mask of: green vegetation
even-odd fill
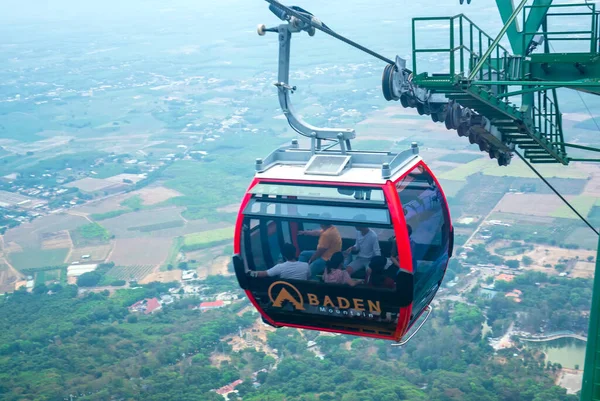
[[[438,159],[440,161],[458,163],[463,164],[471,162],[477,159],[482,158],[482,153],[450,153],[445,155]]]
[[[598,198],[594,196],[584,195],[581,195],[569,200],[571,204],[581,215],[586,216],[591,213],[592,209],[596,204],[598,200]],[[554,210],[551,214],[552,217],[566,218],[571,219],[580,219],[567,205],[561,205],[558,209]]]
[[[3,401],[40,400],[61,400],[71,394],[85,394],[85,400],[96,401],[111,399],[161,401],[173,399],[196,401],[211,401],[222,400],[221,396],[209,391],[240,378],[241,361],[232,366],[225,364],[218,369],[210,365],[209,357],[219,344],[219,337],[238,331],[238,327],[247,327],[255,318],[247,315],[239,317],[230,311],[213,311],[206,313],[189,310],[186,302],[164,307],[156,317],[129,313],[126,307],[138,300],[163,294],[170,286],[152,284],[136,290],[119,290],[113,298],[107,298],[108,292],[97,294],[91,293],[83,298],[77,298],[77,287],[56,285],[49,288],[58,293],[51,296],[45,295],[45,288],[39,287],[32,294],[19,290],[12,297],[0,299],[0,325],[13,328],[0,332],[0,381]],[[182,354],[187,355],[182,363]]]
[[[172,228],[181,227],[185,224],[183,220],[176,220],[172,221],[161,223],[132,227],[128,227],[126,230],[131,231],[150,232],[155,231]]]
[[[488,159],[480,158],[470,162],[466,164],[461,165],[454,169],[448,172],[446,172],[440,175],[439,178],[448,180],[452,180],[459,181],[466,180],[469,176],[480,172],[487,166],[492,162]]]
[[[505,176],[529,178],[538,178],[524,163],[517,159],[514,159],[509,166],[500,167],[494,164],[488,166],[483,170],[483,174],[491,176]],[[561,165],[544,164],[535,167],[545,178],[585,179],[589,178],[589,173],[576,168],[572,168]]]
[[[590,307],[593,281],[589,279],[566,279],[537,272],[528,272],[518,276],[511,282],[498,281],[495,286],[498,291],[507,292],[517,288],[522,291],[522,302],[518,304],[499,295],[487,302],[489,306],[488,317],[491,324],[497,319],[514,319],[518,310],[520,316],[517,321],[520,327],[533,333],[538,332],[540,327],[544,326],[546,332],[565,330],[571,330],[576,332],[587,333],[588,320],[585,313]]]
[[[141,210],[144,207],[143,202],[140,195],[135,195],[128,198],[121,202],[121,206],[127,207],[132,210],[135,211]]]
[[[495,249],[495,253],[499,254],[503,256],[513,256],[521,254],[534,249],[533,245],[526,243],[522,243],[518,241],[514,241],[508,246]]]
[[[187,160],[179,161],[166,168],[163,175],[167,179],[164,185],[183,194],[183,196],[170,199],[169,203],[187,207],[182,215],[187,219],[201,219],[205,218],[211,221],[224,221],[233,222],[236,213],[222,214],[215,213],[216,208],[230,204],[238,203],[249,184],[254,173],[253,167],[256,157],[265,156],[278,146],[287,141],[273,135],[262,135],[258,136],[246,133],[231,133],[228,137],[227,145],[214,143],[207,143],[205,149],[210,154],[199,161],[191,161]]]
[[[115,211],[111,211],[103,213],[99,213],[91,214],[90,216],[92,220],[99,221],[108,219],[120,216],[120,215],[125,214],[131,212],[128,210],[113,210]]]
[[[68,249],[50,249],[46,250],[36,249],[24,249],[23,252],[13,252],[8,255],[8,258],[11,264],[17,269],[24,272],[33,272],[37,270],[50,270],[56,269],[56,266],[62,265],[68,253]],[[48,266],[52,266],[49,269]]]
[[[182,251],[187,252],[213,246],[221,242],[227,241],[233,238],[233,227],[226,227],[223,228],[206,231],[190,234],[184,236],[183,245],[181,248]]]
[[[456,196],[462,188],[466,185],[466,181],[461,181],[442,179],[444,180],[440,180],[440,183],[443,189],[444,193],[444,194],[447,198]]]
[[[109,240],[111,235],[103,226],[98,223],[91,223],[79,227],[71,232],[71,237],[73,242],[76,247],[80,247],[88,245],[95,244],[107,243]]]
[[[170,285],[153,283],[134,290],[119,290],[109,299],[108,292],[92,293],[78,299],[76,286],[53,286],[54,295],[48,297],[40,286],[32,293],[18,291],[7,299],[0,299],[0,326],[13,328],[0,332],[0,378],[4,400],[62,399],[72,394],[84,394],[87,401],[112,399],[160,401],[174,399],[190,401],[217,401],[223,398],[211,391],[240,378],[245,382],[236,388],[244,401],[393,401],[398,400],[459,401],[577,401],[577,396],[567,396],[565,390],[555,386],[544,361],[533,351],[509,349],[500,351],[497,358],[481,334],[482,310],[476,306],[457,303],[443,305],[412,341],[402,348],[391,347],[386,341],[344,336],[319,336],[317,332],[280,329],[267,335],[269,348],[279,349],[277,369],[270,369],[277,360],[251,347],[235,352],[222,338],[254,323],[257,315],[247,313],[240,317],[235,314],[245,303],[205,313],[188,309],[198,299],[188,298],[163,307],[161,311],[150,315],[129,313],[126,307],[141,299],[157,296],[166,292]],[[204,282],[216,292],[233,288],[231,281],[224,278],[213,278]],[[320,361],[307,347],[308,340],[315,340],[325,358]],[[214,352],[224,353],[231,359],[213,367],[210,358]],[[491,311],[499,319],[498,313],[510,308],[492,300]],[[252,385],[253,372],[266,368],[257,375],[258,389]]]

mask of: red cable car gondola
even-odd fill
[[[312,27],[276,8],[273,13],[288,23],[269,29],[259,25],[259,34],[279,32],[279,65],[278,88],[280,105],[293,129],[311,139],[310,149],[299,149],[297,141],[272,153],[265,160],[257,159],[255,177],[242,201],[235,230],[233,263],[239,284],[267,323],[277,327],[286,326],[400,341],[423,313],[431,311],[430,304],[442,282],[453,245],[453,232],[447,203],[438,181],[419,155],[416,143],[402,153],[352,151],[350,142],[355,136],[354,130],[312,127],[295,115],[290,100],[290,94],[295,89],[288,84],[291,33],[305,31],[314,34]],[[325,148],[322,141],[335,141]]]
[[[399,341],[428,306],[441,284],[452,249],[452,228],[446,200],[438,182],[419,155],[417,147],[399,154],[392,153],[324,151],[314,154],[309,150],[299,150],[295,144],[291,147],[279,149],[258,165],[259,169],[243,200],[236,225],[234,266],[239,283],[266,322],[274,326],[288,326],[381,338]],[[328,255],[350,248],[356,241],[359,229],[364,227],[376,234],[382,259],[374,257],[362,268],[352,272],[352,285],[326,282],[316,260],[309,265],[312,273],[308,279],[291,278],[294,272],[262,277],[253,272],[266,271],[280,262],[282,250],[286,244],[292,244],[296,251],[293,261],[304,252],[318,250],[318,237],[306,233],[311,230],[335,230],[341,241],[330,245]],[[386,261],[380,272],[390,285],[377,285],[373,279],[374,259]]]

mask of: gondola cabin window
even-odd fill
[[[417,307],[420,301],[427,302],[428,295],[436,290],[441,282],[449,259],[450,225],[443,195],[435,181],[423,166],[417,165],[410,173],[396,183],[396,187],[400,200],[409,235],[415,284],[414,289],[414,297]]]

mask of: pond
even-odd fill
[[[586,346],[586,342],[581,340],[569,338],[562,338],[560,339],[539,343],[527,342],[522,342],[528,347],[532,349],[541,349],[546,355],[546,361],[549,361],[553,363],[559,363],[564,367],[574,369],[575,365],[579,365],[579,369],[583,369],[585,357]]]

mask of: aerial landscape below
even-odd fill
[[[396,400],[469,401],[577,401],[581,388],[599,238],[517,157],[503,168],[463,137],[398,102],[386,102],[380,88],[383,64],[321,33],[294,37],[290,79],[297,88],[292,97],[298,112],[314,126],[355,128],[354,149],[401,152],[416,146],[442,188],[452,218],[454,251],[426,325],[403,347],[393,347],[389,341],[321,331],[273,327],[265,323],[238,283],[232,258],[239,205],[255,174],[255,161],[296,138],[304,148],[312,143],[289,127],[277,98],[277,35],[257,36],[256,23],[280,24],[263,1],[227,0],[202,4],[188,0],[87,3],[61,0],[42,5],[17,4],[0,18],[0,328],[0,400],[99,400],[390,401]],[[329,26],[383,53],[409,58],[411,18],[465,14],[495,36],[503,26],[494,5],[475,3],[461,10],[457,0],[442,0],[433,7],[407,2],[355,0],[344,2],[303,1],[301,5],[326,19]],[[594,227],[600,227],[600,164],[575,161],[568,165],[542,164],[535,167]],[[560,89],[564,137],[583,146],[597,143],[596,111],[600,106],[598,96]],[[447,27],[431,25],[431,37],[443,41]],[[434,53],[427,53],[430,65],[445,63]]]

